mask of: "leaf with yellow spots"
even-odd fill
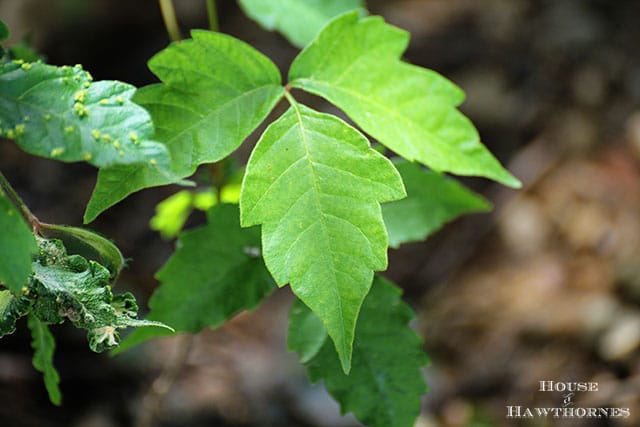
[[[23,149],[32,154],[67,162],[85,161],[97,167],[104,167],[154,162],[157,168],[169,167],[169,154],[164,145],[151,140],[154,131],[150,115],[146,110],[131,101],[135,87],[116,81],[92,82],[92,77],[80,67],[58,67],[44,64],[14,61],[0,65],[0,129],[3,136],[14,140]]]
[[[135,101],[148,109],[157,127],[155,138],[165,144],[171,155],[171,177],[158,173],[158,165],[119,165],[103,169],[99,173],[96,188],[86,210],[84,220],[89,223],[103,211],[135,191],[154,186],[164,185],[176,182],[174,177],[183,178],[192,175],[200,164],[220,161],[236,150],[267,116],[284,94],[280,73],[273,62],[255,49],[243,42],[225,34],[194,30],[190,39],[171,45],[153,57],[148,64],[152,72],[157,75],[161,82],[140,89],[135,96]]]

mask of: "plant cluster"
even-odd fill
[[[291,64],[285,84],[275,63],[250,45],[220,32],[193,30],[189,39],[172,43],[147,63],[160,82],[139,89],[119,81],[96,81],[80,66],[56,66],[26,60],[7,50],[0,65],[0,133],[31,154],[65,162],[84,161],[98,168],[98,179],[84,216],[86,224],[131,194],[156,185],[179,184],[187,187],[160,204],[150,225],[168,238],[178,236],[177,249],[157,275],[160,284],[150,300],[148,320],[137,320],[137,306],[131,294],[114,295],[111,290],[123,265],[121,253],[110,241],[83,228],[44,224],[32,215],[4,177],[0,174],[0,335],[12,333],[17,319],[26,315],[33,335],[34,366],[43,373],[52,402],[60,403],[59,379],[52,362],[55,341],[47,326],[67,320],[87,331],[90,349],[99,352],[119,345],[118,328],[139,327],[124,340],[118,351],[157,336],[219,326],[239,311],[253,308],[278,287],[289,285],[297,298],[290,312],[289,348],[298,352],[313,382],[322,380],[345,412],[353,412],[363,423],[373,426],[410,426],[416,420],[425,386],[420,369],[427,361],[420,340],[408,325],[414,315],[397,286],[375,273],[387,269],[387,248],[423,239],[458,214],[489,210],[490,204],[443,173],[483,176],[515,188],[520,184],[486,149],[472,123],[457,109],[465,94],[439,73],[401,61],[410,35],[375,16],[367,16],[362,1],[296,1],[239,0],[244,11],[266,28],[277,30],[302,50]],[[230,156],[282,101],[289,105],[285,113],[267,125],[244,167],[237,166]],[[344,112],[353,123],[304,105],[294,97],[296,89],[320,96]],[[191,188],[189,179],[203,163],[225,171],[212,186]],[[181,231],[193,208],[207,211],[207,224],[191,230]],[[3,24],[1,38],[9,36]]]

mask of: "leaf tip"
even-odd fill
[[[83,224],[86,225],[92,222],[96,219],[99,214],[99,213],[92,209],[90,203],[87,207],[83,216]]]
[[[349,351],[349,354],[340,354],[340,361],[342,369],[345,375],[349,375],[350,374],[351,366],[351,355]]]
[[[521,189],[523,185],[521,181],[510,173],[508,173],[508,175],[503,179],[500,182],[510,188],[517,190],[517,189]]]

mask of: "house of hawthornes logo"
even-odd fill
[[[624,407],[583,407],[575,406],[574,399],[577,393],[591,393],[598,392],[598,382],[562,382],[546,380],[539,382],[538,392],[551,392],[558,393],[558,406],[553,407],[549,406],[541,407],[529,407],[518,405],[510,405],[506,406],[506,418],[511,419],[536,418],[550,418],[559,419],[564,418],[573,419],[577,418],[596,419],[628,418],[631,414],[630,408]]]

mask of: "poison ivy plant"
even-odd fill
[[[309,43],[326,23],[339,14],[355,9],[359,9],[360,13],[365,13],[363,0],[239,0],[239,3],[246,13],[263,27],[268,30],[278,30],[293,44],[299,47],[303,47]]]
[[[161,323],[136,319],[137,306],[131,294],[112,295],[110,288],[124,264],[118,248],[104,238],[85,229],[40,223],[29,211],[4,176],[0,173],[0,227],[4,230],[0,243],[0,284],[7,290],[0,290],[0,337],[14,332],[17,319],[28,315],[33,338],[34,367],[43,373],[47,390],[53,403],[60,404],[59,377],[53,366],[54,340],[47,325],[69,320],[77,327],[87,330],[90,349],[97,351],[111,348],[119,344],[118,329],[136,326],[165,326]],[[157,169],[168,167],[169,157],[164,146],[149,139],[154,130],[148,113],[130,100],[134,90],[132,86],[118,82],[92,82],[91,76],[80,67],[55,67],[38,62],[10,61],[4,56],[0,66],[0,124],[3,136],[14,141],[27,152],[66,162],[84,160],[98,167],[105,167],[116,164],[148,164]],[[68,247],[75,255],[66,255]]]
[[[142,326],[169,327],[157,322],[136,319],[138,309],[134,297],[129,293],[114,295],[111,288],[124,264],[120,251],[109,240],[85,229],[42,223],[32,214],[4,176],[0,172],[0,227],[3,231],[0,241],[0,337],[15,332],[17,320],[27,315],[33,338],[34,367],[44,374],[45,384],[52,402],[60,405],[59,377],[53,366],[54,340],[47,325],[69,321],[79,328],[86,329],[90,348],[99,352],[119,345],[119,329]],[[0,136],[14,140],[24,151],[44,157],[67,162],[83,160],[98,167],[106,167],[118,164],[144,164],[168,177],[169,154],[164,145],[151,140],[153,125],[147,111],[130,101],[135,88],[124,83],[112,81],[93,82],[93,78],[78,65],[58,67],[20,60],[11,60],[18,48],[0,51]],[[0,22],[0,41],[8,36],[6,25]]]
[[[0,335],[14,332],[17,319],[28,315],[33,337],[34,366],[43,373],[52,402],[59,403],[58,376],[53,366],[54,341],[48,327],[66,320],[87,331],[90,348],[96,352],[118,347],[120,329],[141,326],[128,337],[118,351],[148,339],[177,331],[195,333],[207,327],[217,327],[241,310],[255,308],[274,288],[289,284],[297,298],[290,315],[289,348],[298,352],[313,382],[321,380],[343,408],[371,426],[411,426],[420,410],[420,396],[426,389],[420,370],[427,360],[419,339],[408,325],[414,314],[401,298],[399,288],[374,274],[387,268],[387,249],[407,242],[421,240],[460,214],[488,210],[489,203],[443,174],[482,176],[516,188],[520,182],[504,169],[483,144],[473,124],[457,109],[464,98],[463,91],[438,73],[401,61],[410,36],[379,17],[364,17],[363,1],[239,0],[244,10],[264,27],[280,31],[296,45],[307,45],[291,64],[286,85],[276,65],[256,49],[228,35],[200,30],[193,31],[190,39],[173,43],[148,61],[159,82],[138,90],[123,82],[95,81],[80,67],[59,67],[13,59],[11,51],[0,51],[0,131],[29,153],[65,162],[85,161],[99,168],[97,184],[84,214],[86,223],[137,190],[172,183],[192,185],[199,180],[187,181],[202,164],[210,164],[212,187],[182,190],[159,205],[150,225],[168,238],[178,237],[175,253],[157,274],[160,285],[151,298],[149,320],[136,319],[138,308],[131,294],[114,295],[111,291],[124,264],[121,253],[109,240],[82,228],[41,223],[31,214],[0,172],[0,227],[5,230],[0,240],[0,331]],[[269,124],[252,150],[245,171],[229,179],[219,167],[274,111],[284,97],[289,107]],[[294,89],[318,95],[345,112],[353,124],[296,101]],[[193,230],[181,231],[193,209],[207,211],[207,224]],[[386,147],[375,151],[364,131]],[[0,41],[9,34],[0,24]],[[386,148],[400,157],[388,158]]]
[[[402,301],[400,288],[377,276],[363,304],[355,334],[352,369],[348,375],[342,372],[339,361],[321,322],[303,303],[295,302],[291,310],[289,328],[289,348],[300,353],[301,359],[307,368],[312,382],[323,380],[328,391],[340,404],[343,413],[352,412],[365,424],[376,427],[411,427],[420,410],[420,396],[427,390],[420,368],[428,362],[423,350],[421,341],[407,323],[416,316],[408,305]]]

